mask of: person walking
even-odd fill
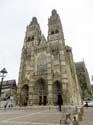
[[[63,102],[62,99],[61,95],[58,95],[58,99],[57,103],[59,111],[62,111],[61,106]]]
[[[86,101],[85,107],[88,107],[88,102]]]
[[[7,101],[6,104],[4,106],[4,110],[6,110],[8,103]]]

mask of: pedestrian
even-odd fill
[[[88,107],[88,102],[86,101],[85,107]]]
[[[58,99],[57,103],[59,111],[63,110],[61,108],[62,103],[62,99],[61,95],[58,95]]]
[[[13,106],[13,104],[11,104],[11,109]]]
[[[4,106],[4,110],[6,110],[8,103],[8,101]]]
[[[74,116],[73,123],[73,125],[79,125],[79,123],[77,119],[76,120],[76,116]]]
[[[59,111],[61,111],[61,104],[59,104]]]

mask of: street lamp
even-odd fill
[[[6,78],[7,73],[8,73],[6,69],[4,67],[0,72],[1,81],[0,88],[0,97],[1,99],[1,94],[2,86],[4,78],[5,76]]]

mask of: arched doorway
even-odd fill
[[[23,106],[27,106],[29,93],[29,89],[28,85],[24,85],[21,90],[21,98],[20,96],[21,100],[21,105]]]
[[[62,106],[63,104],[62,91],[62,85],[60,81],[55,81],[53,84],[53,101],[54,105],[57,105],[59,101],[62,102]]]
[[[34,87],[34,103],[41,105],[46,105],[47,103],[48,87],[46,81],[42,78],[41,78],[37,80]]]

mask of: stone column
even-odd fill
[[[33,85],[32,83],[29,87],[29,105],[35,104],[34,103],[34,97],[33,99],[34,95],[34,90]]]
[[[53,99],[52,86],[52,81],[49,81],[48,84],[48,103],[49,105],[53,105]]]

